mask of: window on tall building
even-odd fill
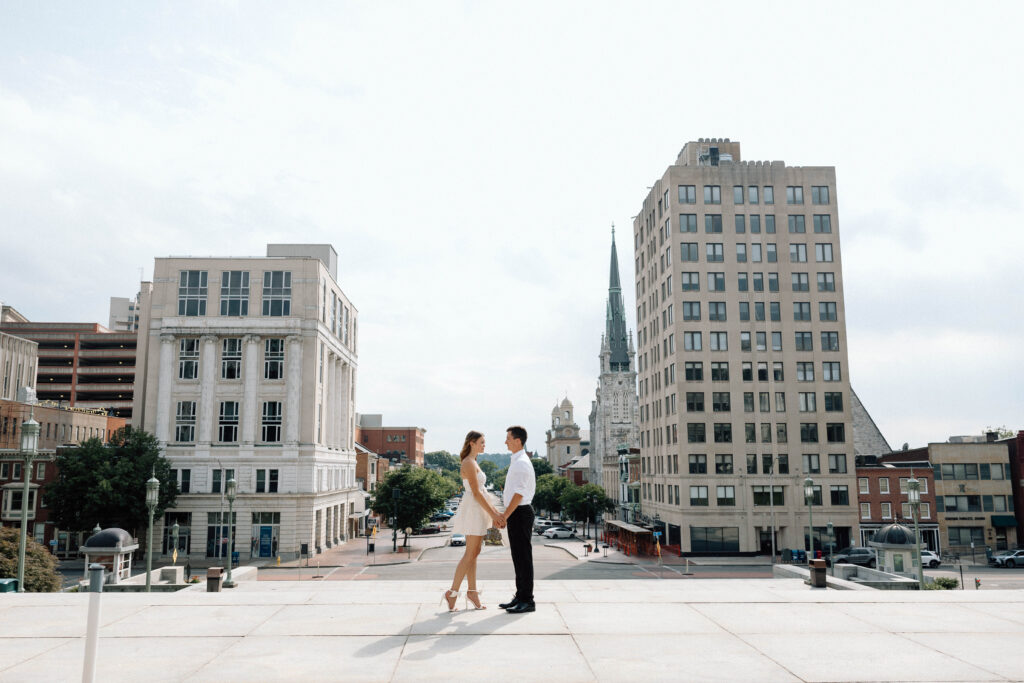
[[[264,271],[262,315],[277,317],[291,315],[291,271]]]
[[[734,222],[735,230],[736,234],[746,234],[746,220],[744,214],[737,214],[734,218]]]
[[[739,302],[739,321],[750,321],[750,306],[749,302]]]
[[[726,321],[726,302],[709,302],[708,307],[709,321],[717,321],[722,322]]]
[[[828,234],[832,233],[830,215],[826,214],[824,215],[814,215],[813,220],[813,228],[815,233],[822,234]]]
[[[819,321],[837,321],[837,304],[834,302],[819,302]]]
[[[797,362],[797,381],[806,382],[814,381],[814,362]]]
[[[737,285],[738,291],[744,292],[748,291],[749,281],[748,273],[740,272],[737,276]]]
[[[695,262],[699,261],[698,243],[681,242],[680,245],[680,260],[683,262]]]
[[[787,186],[786,191],[786,200],[787,204],[804,204],[803,190],[803,186]]]
[[[220,297],[220,316],[247,316],[249,301],[249,271],[222,271]]]
[[[685,362],[684,369],[686,381],[703,381],[703,362]]]
[[[710,346],[710,351],[728,351],[727,332],[709,332]]]
[[[747,259],[747,246],[744,244],[736,244],[736,259],[737,263],[746,263]]]
[[[849,505],[849,493],[847,485],[830,485],[830,503],[834,506],[844,506]]]
[[[774,204],[774,195],[773,186],[766,186],[763,188],[764,192],[764,204]]]
[[[707,456],[702,454],[692,454],[688,456],[688,470],[689,474],[707,474]]]
[[[265,340],[264,359],[264,379],[273,380],[283,379],[284,363],[284,339],[276,338]]]
[[[184,379],[189,380],[198,378],[199,356],[199,339],[195,338],[183,338],[179,340],[179,371],[178,375],[179,379]]]
[[[810,302],[794,302],[793,306],[794,312],[794,321],[811,321]]]
[[[278,401],[269,401],[263,403],[262,414],[262,441],[268,443],[276,443],[281,441],[282,415],[282,403]]]
[[[799,408],[800,412],[816,412],[816,394],[813,392],[799,392],[798,394]]]
[[[799,351],[813,351],[813,337],[811,332],[795,332],[795,348]]]
[[[690,486],[690,506],[708,506],[708,486]]]
[[[721,204],[721,187],[718,185],[704,185],[704,204]]]
[[[701,319],[700,302],[683,302],[683,321],[698,321]]]
[[[714,423],[714,441],[717,443],[732,443],[732,427],[731,423]]]
[[[773,361],[773,380],[779,382],[783,381],[784,377],[783,362],[781,361]]]
[[[735,506],[735,486],[716,486],[716,501],[718,506]]]
[[[830,412],[841,412],[843,409],[842,392],[824,392],[824,401],[825,411]]]
[[[817,275],[817,286],[819,292],[830,292],[835,291],[835,284],[834,273],[830,272],[819,272]]]
[[[823,351],[840,351],[838,332],[830,331],[826,331],[820,333],[821,346]]]
[[[696,194],[694,185],[678,185],[678,202],[682,204],[692,204],[696,203]]]
[[[801,437],[801,443],[819,443],[818,432],[818,427],[817,423],[800,423]]]
[[[812,203],[816,205],[825,205],[829,204],[829,186],[812,186],[811,190],[812,196]]]
[[[845,425],[842,423],[826,423],[826,435],[828,443],[845,443]]]
[[[731,396],[729,392],[713,392],[713,411],[718,412],[726,412],[731,411]]]
[[[195,438],[196,408],[196,401],[179,401],[177,404],[175,426],[175,442],[180,443],[189,443],[194,442]]]
[[[706,441],[706,427],[704,423],[687,423],[687,437],[689,443],[702,443]]]
[[[783,486],[774,486],[758,485],[752,487],[753,499],[754,506],[768,506],[775,505],[779,506],[784,505],[784,493]]]
[[[807,262],[807,249],[805,244],[790,244],[790,261],[796,263]]]
[[[724,262],[724,247],[722,243],[706,243],[706,257],[708,262]]]
[[[708,291],[725,291],[725,273],[718,273],[710,272],[707,274],[708,278]]]
[[[711,234],[722,233],[722,216],[719,214],[705,214],[705,233]]]
[[[816,262],[833,262],[833,245],[830,243],[817,243],[815,246]]]
[[[780,292],[779,277],[777,272],[768,272],[768,287],[770,292]]]
[[[750,234],[761,234],[761,217],[755,214],[749,216]]]
[[[835,474],[847,474],[847,462],[845,454],[828,454],[829,472]]]
[[[743,362],[741,366],[741,372],[742,380],[746,382],[753,381],[753,367],[751,362]]]
[[[233,443],[238,441],[239,409],[239,403],[236,401],[224,401],[220,402],[218,441],[224,443]]]
[[[684,351],[702,351],[702,339],[701,332],[683,332],[684,342]]]
[[[740,334],[740,351],[748,352],[752,350],[751,341],[751,333],[747,331],[741,331]]]
[[[682,272],[681,275],[682,291],[700,291],[699,276],[699,272]]]
[[[788,215],[788,232],[792,234],[801,233],[806,233],[805,218],[803,215]]]
[[[785,392],[775,392],[775,411],[781,413],[786,411],[786,407]]]
[[[701,412],[705,411],[704,393],[702,392],[686,392],[686,408],[687,412]]]
[[[715,457],[715,474],[733,474],[733,456],[730,454],[717,454]]]
[[[750,258],[752,263],[761,263],[763,260],[763,245],[756,243],[750,245]]]
[[[747,188],[748,192],[747,193],[748,203],[753,204],[759,204],[759,189],[757,185],[752,185]]]
[[[208,290],[208,271],[190,270],[182,270],[179,275],[178,300],[178,316],[205,316]]]
[[[734,193],[734,204],[740,205],[744,203],[744,189],[742,185],[738,185],[733,187]]]
[[[728,362],[711,362],[711,381],[729,381],[729,366]]]
[[[239,338],[226,338],[222,340],[221,371],[221,378],[231,380],[241,378],[242,340]]]
[[[679,214],[679,225],[681,233],[697,233],[697,214]]]
[[[776,234],[776,221],[774,215],[769,214],[764,216],[765,228],[765,234]]]
[[[822,362],[823,376],[823,381],[830,382],[836,382],[841,381],[840,362]]]

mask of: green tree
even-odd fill
[[[604,512],[611,512],[615,510],[615,503],[606,495],[604,490],[601,486],[594,484],[588,484],[581,486],[571,486],[565,489],[560,499],[563,510],[574,520],[584,522],[584,537],[587,536],[588,523],[594,523],[598,514]]]
[[[531,461],[534,469],[535,475],[538,478],[546,474],[552,474],[554,471],[550,463],[546,459],[538,458],[532,458]]]
[[[442,476],[434,471],[421,468],[414,468],[407,464],[399,469],[390,471],[383,481],[378,484],[371,506],[371,510],[385,518],[395,518],[395,528],[402,529],[409,527],[418,528],[431,515],[441,509],[445,501],[453,495],[457,490],[451,480]],[[392,491],[397,488],[401,491],[396,506]]]
[[[461,465],[459,458],[447,451],[437,451],[424,454],[424,459],[425,465],[439,467],[444,472],[453,472],[458,473]]]
[[[508,467],[496,471],[493,476],[488,476],[488,482],[493,484],[495,490],[500,490],[504,489],[506,476],[508,471]]]
[[[61,589],[61,580],[57,570],[57,560],[46,548],[29,536],[26,543],[25,568],[24,579],[26,592],[55,592]],[[16,578],[17,574],[20,528],[5,527],[0,529],[0,578]]]
[[[488,481],[492,480],[498,470],[497,466],[494,462],[485,460],[486,461],[478,461],[478,465],[487,477]]]
[[[1004,439],[1015,436],[1015,432],[1009,429],[1004,425],[997,427],[986,427],[983,431],[983,433],[994,432],[997,434],[997,438]]]
[[[153,474],[160,482],[160,494],[154,514],[157,519],[168,508],[173,507],[178,491],[177,484],[171,473],[170,462],[160,454],[156,438],[145,431],[127,427],[114,433],[106,445],[96,438],[87,440],[77,447],[63,450],[57,456],[57,478],[46,487],[44,498],[57,527],[73,531],[86,531],[98,524],[103,528],[118,527],[141,537],[138,531],[147,527],[148,511],[145,503],[146,482]]]
[[[550,473],[540,475],[536,481],[536,490],[533,501],[534,506],[539,510],[544,510],[553,515],[562,511],[561,497],[563,492],[572,485],[569,479]]]

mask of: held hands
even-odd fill
[[[507,523],[505,519],[502,515],[496,515],[492,517],[494,527],[498,529],[502,529],[506,527]]]

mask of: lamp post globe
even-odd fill
[[[146,504],[148,511],[148,522],[147,545],[146,560],[147,564],[146,575],[146,584],[145,588],[146,592],[151,592],[151,576],[153,544],[153,530],[154,512],[159,500],[159,494],[160,482],[155,476],[155,471],[146,483]]]
[[[907,483],[908,500],[911,506],[914,521],[915,543],[915,552],[918,568],[918,573],[919,589],[924,589],[923,568],[921,553],[921,545],[919,527],[919,512],[921,503],[920,490],[920,481],[912,476]]]
[[[814,558],[814,537],[813,514],[814,483],[812,478],[808,477],[804,479],[804,490],[805,500],[808,506],[809,524],[809,533],[808,537],[809,551],[809,560]]]
[[[233,507],[233,503],[237,495],[237,481],[232,477],[226,482],[225,489],[225,496],[228,501],[229,506],[227,527],[228,531],[227,574],[226,580],[223,584],[225,588],[232,588],[236,585],[232,579],[233,541],[233,530],[234,524]]]
[[[20,452],[24,461],[23,470],[24,478],[21,501],[21,528],[19,538],[17,586],[17,592],[24,592],[25,559],[28,529],[28,521],[30,490],[30,482],[32,463],[38,452],[38,442],[40,430],[40,424],[34,420],[34,408],[30,408],[30,414],[28,419],[21,424]]]

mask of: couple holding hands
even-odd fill
[[[505,444],[512,453],[502,496],[505,510],[502,514],[490,503],[485,492],[486,476],[475,460],[484,451],[485,439],[481,433],[474,431],[468,433],[460,453],[462,478],[464,493],[459,506],[451,521],[453,533],[465,534],[466,540],[465,553],[456,568],[450,589],[445,592],[443,599],[451,612],[457,611],[456,605],[463,579],[467,581],[466,600],[473,603],[475,609],[485,609],[476,586],[477,561],[488,527],[506,528],[516,577],[516,592],[512,600],[498,606],[510,613],[534,612],[532,542],[534,515],[531,505],[536,487],[534,468],[524,447],[527,437],[527,431],[521,426],[508,427]]]

